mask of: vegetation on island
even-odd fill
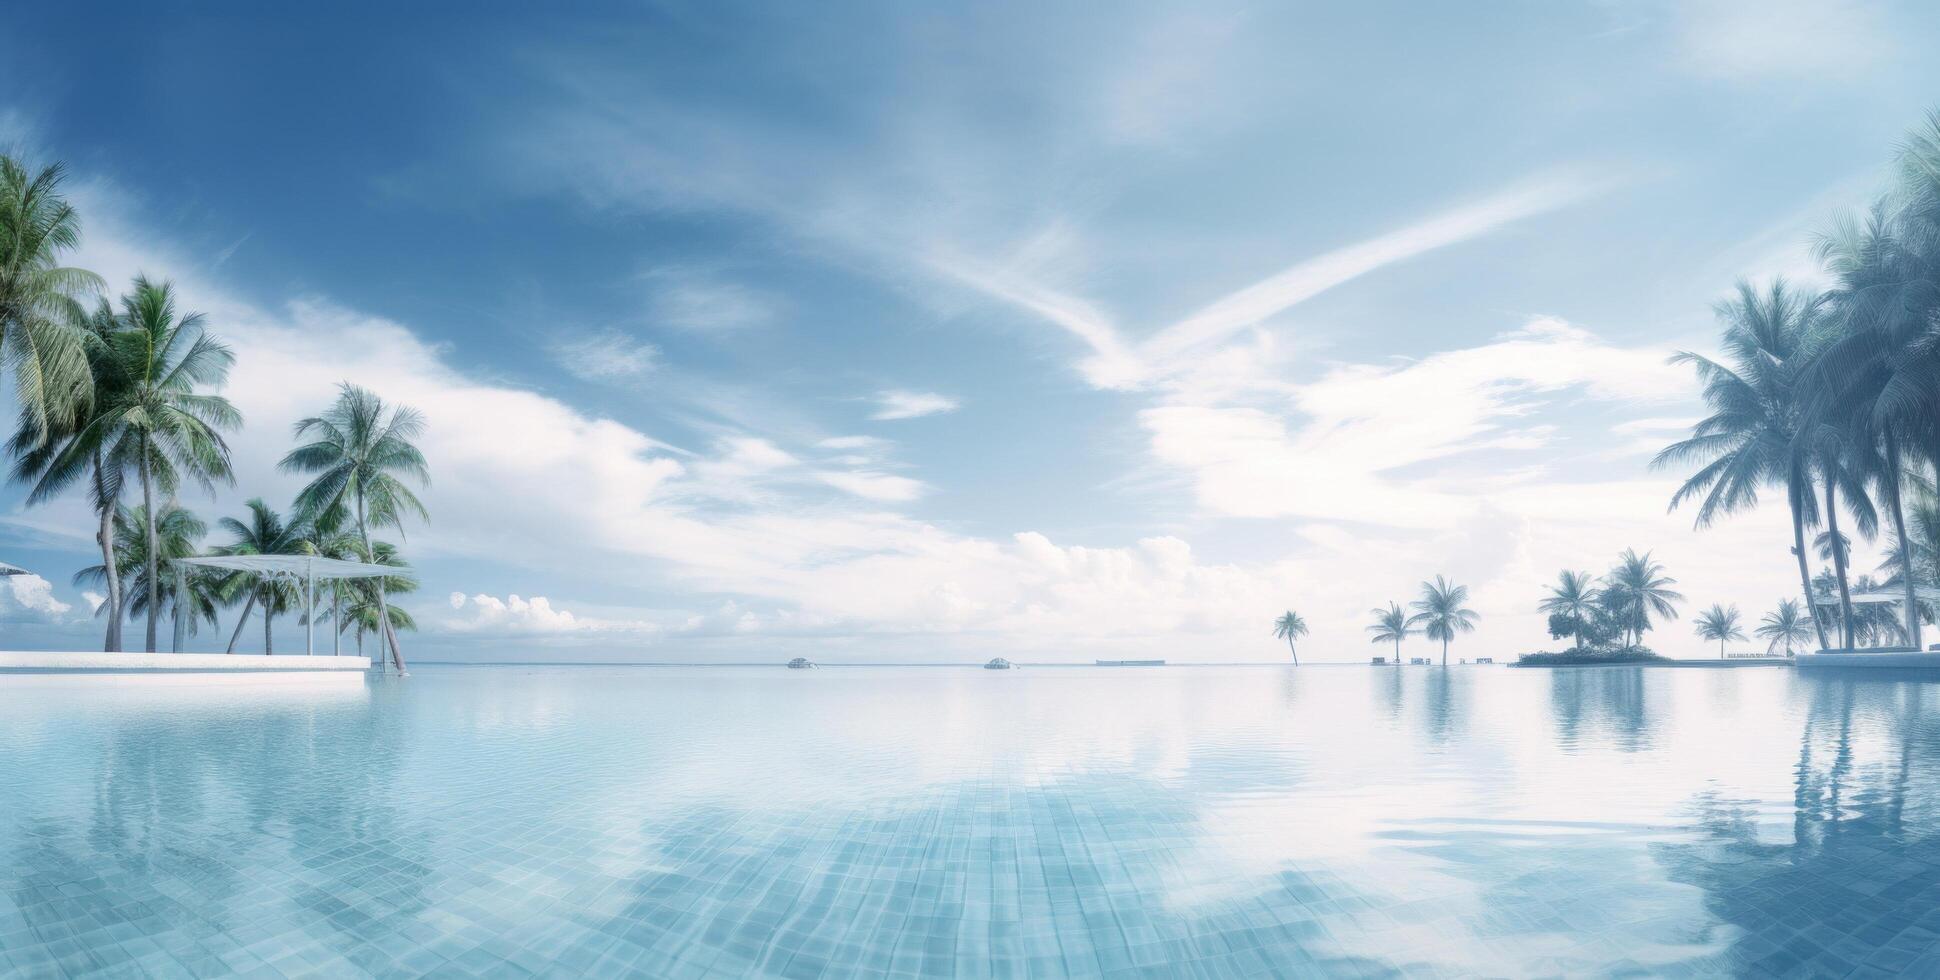
[[[279,462],[283,470],[312,476],[285,514],[254,498],[243,516],[219,519],[229,543],[204,548],[208,526],[179,499],[186,486],[210,493],[235,481],[227,438],[244,424],[240,412],[217,392],[235,365],[235,355],[208,328],[203,314],[181,310],[173,284],[140,276],[112,301],[100,276],[61,263],[81,243],[81,219],[60,192],[65,173],[58,164],[36,170],[0,155],[0,370],[10,374],[20,414],[7,447],[13,478],[27,486],[27,504],[38,505],[79,488],[96,514],[100,562],[77,573],[75,583],[103,589],[104,651],[121,651],[128,619],[144,623],[143,649],[156,651],[161,620],[171,617],[190,633],[219,625],[222,610],[241,606],[227,649],[233,653],[252,612],[263,614],[263,653],[272,653],[275,616],[305,610],[296,584],[274,577],[197,566],[178,576],[165,565],[175,559],[211,555],[315,555],[398,567],[397,575],[327,582],[336,651],[347,631],[362,650],[365,634],[377,635],[398,668],[404,664],[396,632],[416,628],[410,614],[388,604],[388,597],[417,587],[395,544],[373,538],[371,531],[429,517],[410,485],[428,482],[428,464],[414,444],[425,426],[420,415],[346,382],[332,405],[295,425],[296,447]]]

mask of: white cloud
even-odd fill
[[[549,349],[553,359],[574,376],[591,381],[614,381],[638,378],[650,372],[657,366],[660,352],[656,345],[610,330],[558,341]]]
[[[865,499],[886,502],[906,502],[920,497],[927,488],[921,481],[891,474],[867,471],[823,471],[816,474],[817,478],[831,486]]]
[[[61,622],[73,606],[54,597],[51,583],[37,574],[30,573],[0,577],[0,619],[18,621]]]
[[[955,411],[960,403],[954,398],[935,393],[889,390],[878,394],[877,398],[880,408],[869,418],[880,421],[912,419],[937,414]]]
[[[1677,40],[1687,68],[1698,75],[1735,79],[1787,78],[1814,83],[1849,78],[1876,70],[1881,62],[1896,59],[1901,47],[1886,21],[1880,4],[1865,0],[1686,0],[1669,5],[1677,21]]]
[[[649,317],[656,324],[700,331],[728,330],[756,325],[769,320],[773,314],[773,302],[764,295],[744,285],[723,280],[709,273],[684,267],[666,267],[649,271],[645,276],[653,287]]]
[[[88,604],[90,616],[98,613],[102,604],[106,601],[106,596],[97,592],[89,591],[82,591],[83,600]]]
[[[598,631],[655,632],[661,628],[655,624],[644,620],[621,621],[577,616],[571,611],[554,608],[547,597],[537,596],[527,599],[514,593],[502,598],[485,594],[467,595],[461,592],[452,592],[447,600],[451,609],[461,614],[444,620],[445,628],[457,632],[566,633]]]

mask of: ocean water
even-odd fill
[[[422,665],[410,678],[0,674],[0,974],[26,976],[846,976],[1701,975],[1940,975],[1940,683],[1901,676],[1808,674],[1769,668],[1722,670],[1286,667],[1120,669],[473,667]]]

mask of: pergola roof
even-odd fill
[[[1853,605],[1896,604],[1904,601],[1904,591],[1899,589],[1851,593],[1850,598]],[[1916,598],[1923,602],[1940,602],[1940,588],[1916,585],[1914,589]],[[1838,594],[1814,596],[1814,604],[1821,606],[1837,606],[1841,603]]]
[[[385,577],[403,574],[406,570],[398,567],[308,555],[232,555],[173,559],[174,564],[208,567],[270,575],[278,574],[317,579],[343,579]]]

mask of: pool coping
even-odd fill
[[[0,651],[0,671],[69,672],[162,671],[174,672],[295,671],[367,671],[372,663],[370,657],[350,655],[288,655],[130,652]]]

